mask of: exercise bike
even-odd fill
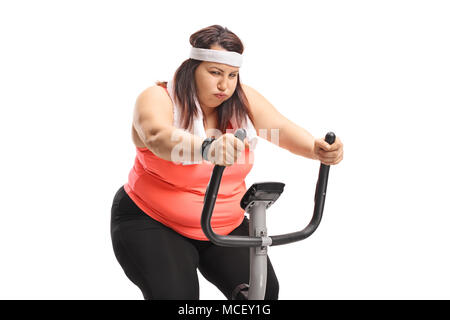
[[[232,300],[263,300],[265,296],[267,275],[267,247],[281,245],[303,240],[311,235],[319,226],[323,213],[329,172],[330,166],[321,163],[314,197],[315,205],[312,219],[306,227],[300,231],[276,236],[267,236],[266,219],[266,211],[279,197],[284,189],[285,184],[280,182],[265,182],[255,183],[246,191],[239,204],[249,215],[249,236],[223,236],[215,233],[210,224],[217,195],[225,166],[215,165],[205,195],[201,219],[202,230],[210,241],[219,246],[236,247],[250,247],[250,273],[249,284],[239,284],[232,293]],[[335,136],[334,132],[328,132],[324,140],[329,144],[335,143]],[[243,141],[247,132],[243,129],[237,129],[235,136]]]

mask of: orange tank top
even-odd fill
[[[200,163],[187,165],[179,164],[160,158],[146,148],[136,148],[136,156],[134,165],[129,174],[128,181],[124,186],[126,192],[139,208],[151,217],[186,237],[198,240],[208,240],[202,230],[200,222],[205,192],[215,165],[205,160]],[[239,226],[244,218],[244,211],[240,206],[240,201],[246,190],[245,178],[253,166],[253,152],[247,147],[236,163],[225,168],[216,200],[211,222],[214,232],[221,235],[226,235]]]

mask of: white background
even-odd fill
[[[0,299],[143,299],[139,289],[127,279],[113,253],[109,230],[111,203],[116,190],[125,183],[135,155],[131,137],[132,112],[137,95],[157,80],[168,80],[189,54],[189,35],[204,27],[219,23],[236,33],[245,45],[241,81],[257,89],[284,115],[319,138],[333,130],[345,144],[345,160],[331,168],[323,222],[315,234],[303,242],[268,248],[280,283],[280,299],[450,299],[450,221],[448,199],[449,172],[448,118],[446,111],[450,105],[450,5],[445,1],[206,1],[1,1],[0,6],[0,139],[1,143],[0,188]],[[319,163],[296,155],[260,139],[253,170],[246,179],[248,186],[257,181],[280,181],[286,183],[285,193],[268,211],[269,235],[299,230],[309,221]],[[200,275],[201,299],[224,299],[223,295]]]

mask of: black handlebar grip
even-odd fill
[[[328,144],[332,145],[335,141],[336,136],[335,135],[333,132],[328,132],[326,135],[325,140]]]
[[[235,133],[235,137],[236,137],[242,141],[246,138],[247,134],[245,129],[239,128],[241,129],[238,129]]]

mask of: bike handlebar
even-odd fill
[[[312,218],[308,225],[300,231],[286,234],[266,237],[240,236],[224,236],[216,234],[212,229],[210,224],[215,203],[222,176],[225,166],[216,165],[213,170],[212,175],[205,194],[203,212],[202,210],[201,223],[202,229],[206,236],[216,245],[231,247],[258,247],[266,245],[280,245],[294,242],[302,240],[310,236],[318,227],[321,221],[324,208],[328,178],[330,166],[321,163],[316,187],[315,198],[314,197],[315,204]],[[335,134],[332,132],[328,132],[324,140],[329,144],[335,143]],[[243,141],[247,135],[245,129],[238,129],[235,134],[236,137]]]

